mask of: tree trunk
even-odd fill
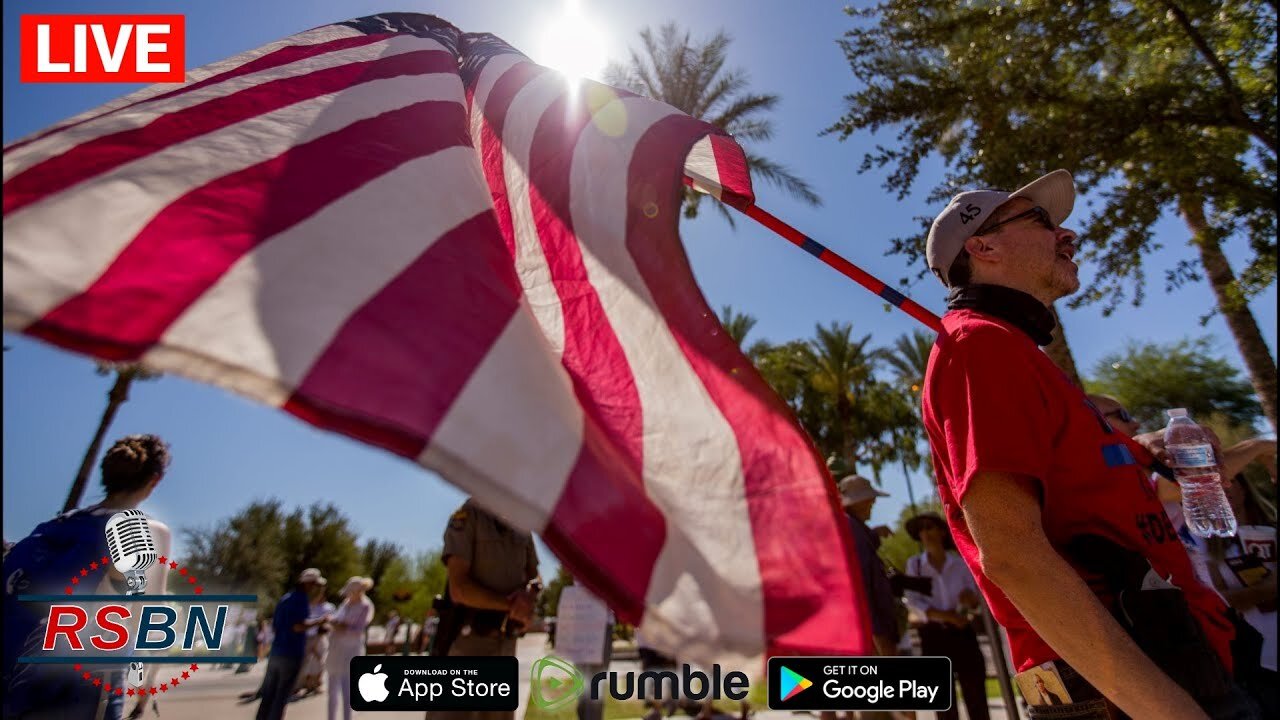
[[[1277,365],[1261,334],[1255,319],[1245,300],[1236,291],[1234,274],[1222,250],[1220,241],[1205,219],[1203,200],[1183,197],[1179,203],[1182,214],[1193,234],[1193,241],[1199,249],[1202,264],[1215,296],[1219,310],[1223,315],[1240,351],[1252,384],[1273,431],[1277,428]]]
[[[1064,329],[1056,307],[1051,305],[1050,309],[1056,322],[1052,335],[1052,341],[1044,347],[1044,351],[1057,366],[1078,386],[1083,386],[1069,346],[1065,337]]]
[[[103,439],[119,408],[128,398],[128,390],[136,374],[132,368],[117,372],[117,380],[108,395],[108,403],[94,437],[85,455],[76,478],[72,486],[62,511],[66,512],[79,506],[86,488],[94,460],[100,450]]]

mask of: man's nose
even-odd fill
[[[1075,230],[1059,226],[1055,231],[1055,235],[1058,242],[1070,242],[1075,245],[1078,235]]]

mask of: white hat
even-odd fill
[[[319,569],[313,567],[303,570],[298,579],[298,583],[305,583],[310,582],[318,584],[326,584],[327,582],[323,577]]]
[[[361,588],[366,592],[372,588],[373,584],[371,578],[359,576],[351,576],[342,589],[340,594],[344,596],[348,594],[357,587]]]
[[[999,190],[976,190],[959,193],[953,197],[946,208],[936,217],[929,231],[926,247],[926,257],[929,269],[947,286],[947,273],[967,240],[976,234],[993,211],[1010,200],[1019,197],[1027,198],[1046,211],[1055,225],[1061,225],[1070,214],[1074,206],[1075,190],[1071,173],[1060,168],[1011,193]]]
[[[852,475],[840,480],[839,488],[843,504],[847,506],[878,497],[888,497],[889,494],[876,489],[868,479],[856,475]]]

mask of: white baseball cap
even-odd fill
[[[926,247],[926,257],[929,269],[944,285],[948,285],[947,276],[951,266],[969,238],[974,236],[994,210],[1014,198],[1026,198],[1045,210],[1055,225],[1061,225],[1071,213],[1075,198],[1074,182],[1069,171],[1058,169],[1013,192],[989,189],[962,192],[953,197],[946,208],[936,217],[929,231]]]

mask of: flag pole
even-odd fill
[[[841,273],[936,332],[942,332],[941,320],[938,316],[839,255],[757,205],[725,202],[736,209]],[[1124,443],[1137,463],[1148,468],[1166,478],[1176,482],[1175,474],[1168,466],[1157,460],[1151,452],[1127,436],[1121,434]],[[684,183],[692,184],[687,176]]]

